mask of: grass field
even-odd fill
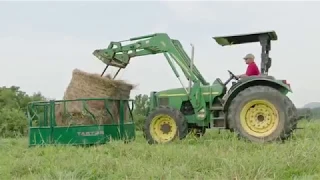
[[[113,142],[109,144],[100,146],[87,148],[75,147],[42,147],[28,148],[28,143],[27,139],[2,139],[0,146],[0,175],[1,179],[28,179],[32,180],[41,179],[143,179],[217,179],[221,180],[228,179],[249,179],[247,180],[262,179],[320,179],[320,122],[307,122],[301,121],[299,127],[306,128],[302,130],[298,129],[292,139],[283,144],[279,143],[265,144],[255,144],[237,140],[231,133],[224,131],[220,134],[216,131],[209,131],[205,136],[200,139],[189,138],[172,144],[151,146],[146,143],[139,132],[136,141],[129,144],[125,144],[120,142]]]

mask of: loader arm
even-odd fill
[[[157,33],[154,34],[132,38],[128,40],[117,42],[111,42],[106,49],[98,49],[93,52],[95,56],[108,66],[114,66],[119,68],[119,70],[126,67],[130,63],[131,58],[141,56],[152,55],[156,54],[163,53],[172,69],[177,77],[178,78],[180,77],[173,63],[172,64],[172,59],[177,63],[182,70],[187,79],[191,81],[196,84],[200,83],[204,85],[210,85],[204,78],[199,71],[196,66],[193,65],[192,70],[190,69],[191,59],[184,50],[181,44],[178,40],[171,39],[166,33]],[[122,43],[127,41],[135,41],[130,44],[122,45]]]

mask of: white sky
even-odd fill
[[[320,101],[319,69],[320,65],[318,54],[319,48],[317,44],[320,39],[320,23],[316,17],[320,17],[320,2],[208,2],[171,2],[167,1],[149,2],[144,1],[120,2],[0,2],[0,21],[3,25],[0,29],[0,81],[3,86],[19,85],[26,92],[31,93],[39,91],[48,97],[61,99],[71,77],[71,72],[75,67],[90,72],[101,73],[105,65],[92,55],[93,50],[107,47],[110,41],[116,41],[157,32],[167,32],[172,38],[180,40],[188,54],[190,54],[190,43],[195,44],[195,63],[207,81],[212,82],[219,76],[224,82],[228,77],[227,69],[237,74],[244,73],[246,66],[242,58],[246,53],[253,53],[257,58],[257,62],[260,66],[260,44],[252,44],[229,47],[222,47],[216,44],[212,37],[214,36],[273,30],[277,32],[279,40],[272,44],[271,56],[273,60],[270,74],[280,79],[286,79],[290,82],[294,92],[290,96],[297,106],[301,106],[311,101]],[[163,55],[156,55],[131,59],[131,64],[120,74],[119,78],[124,79],[139,86],[132,92],[132,96],[142,93],[147,95],[151,91],[156,91],[181,86]]]

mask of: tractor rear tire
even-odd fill
[[[149,114],[146,120],[144,128],[144,135],[146,139],[149,144],[162,144],[171,142],[177,139],[184,139],[188,134],[188,125],[186,120],[183,114],[178,110],[168,107],[159,107]]]
[[[231,103],[228,109],[228,123],[230,128],[241,137],[253,142],[269,142],[288,139],[297,125],[296,108],[290,99],[285,95],[284,95],[274,88],[267,86],[253,86],[245,89],[236,96]]]

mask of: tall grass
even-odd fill
[[[28,179],[32,180],[55,179],[116,179],[173,179],[177,180],[184,179],[208,179],[213,180],[243,179],[247,180],[276,179],[282,180],[291,179],[320,179],[320,121],[308,122],[301,121],[298,126],[305,128],[296,131],[292,139],[283,143],[258,144],[245,142],[234,137],[232,133],[224,132],[220,134],[215,130],[210,131],[203,137],[199,139],[189,137],[185,140],[165,145],[148,145],[139,132],[136,141],[128,144],[120,142],[113,142],[109,144],[89,148],[77,147],[40,147],[28,148],[27,138],[15,139],[1,139],[0,144],[0,179]]]

